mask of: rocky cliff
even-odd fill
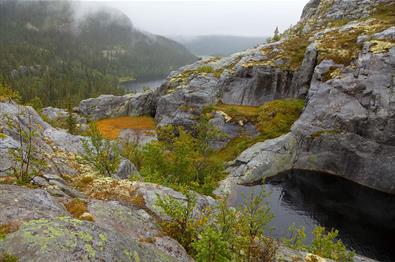
[[[299,98],[305,99],[306,106],[300,118],[293,126],[290,134],[276,140],[256,145],[239,156],[229,169],[232,177],[240,177],[239,182],[256,183],[266,176],[295,169],[302,169],[338,175],[372,188],[389,193],[395,193],[394,159],[395,155],[394,121],[394,98],[395,4],[390,0],[365,1],[361,0],[312,0],[305,6],[300,20],[296,25],[284,32],[279,41],[260,45],[256,47],[227,57],[213,57],[201,60],[172,72],[159,90],[134,99],[122,97],[121,109],[109,110],[108,98],[82,101],[78,111],[95,119],[116,114],[149,114],[154,115],[158,125],[180,125],[189,128],[193,127],[207,107],[218,104],[257,106],[276,99]],[[221,114],[212,122],[232,138],[250,130],[221,120]],[[276,165],[278,157],[269,146],[278,142],[290,157]],[[219,143],[217,149],[225,146],[228,140]],[[261,163],[261,159],[271,159],[266,163]],[[94,103],[94,109],[86,105]],[[149,101],[142,103],[134,100]],[[237,128],[242,131],[234,132]]]
[[[394,58],[395,50],[395,30],[394,23],[395,5],[389,1],[310,1],[303,13],[302,19],[296,27],[309,39],[309,47],[317,50],[317,62],[313,69],[313,73],[306,96],[306,106],[300,118],[293,126],[290,133],[277,139],[256,144],[241,154],[232,164],[230,168],[232,179],[241,183],[255,183],[266,177],[296,169],[321,172],[341,176],[366,186],[389,193],[395,194],[395,164],[394,124],[395,120],[394,96],[395,86],[394,82],[395,70]],[[296,90],[304,90],[304,85],[297,84]]]

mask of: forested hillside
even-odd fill
[[[122,94],[122,90],[118,88],[119,81],[135,79],[146,79],[164,76],[174,69],[185,64],[193,62],[196,58],[181,45],[164,37],[145,34],[134,28],[129,18],[118,11],[110,10],[102,10],[90,13],[81,18],[76,18],[74,5],[68,1],[17,1],[0,0],[0,73],[1,82],[21,92],[23,103],[38,97],[44,105],[64,106],[67,100],[75,103],[82,99],[96,96],[103,93]]]

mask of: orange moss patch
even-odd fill
[[[68,212],[75,218],[83,220],[92,221],[93,221],[93,217],[89,214],[87,212],[87,204],[86,202],[79,199],[74,199],[65,204],[65,206]]]
[[[16,222],[11,222],[13,223],[1,224],[0,227],[0,239],[4,238],[6,235],[14,232],[18,230],[20,225],[20,224]]]
[[[155,129],[155,122],[152,117],[144,116],[133,117],[129,116],[121,117],[100,120],[95,123],[97,127],[102,136],[108,139],[116,139],[119,135],[120,131],[123,129],[146,130],[148,131]]]
[[[14,184],[18,181],[17,180],[15,176],[2,176],[4,177],[0,177],[0,184]]]

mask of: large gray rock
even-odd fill
[[[112,176],[113,178],[120,179],[127,179],[132,175],[138,172],[138,171],[135,165],[128,160],[129,159],[122,158],[120,161],[117,171]]]
[[[181,86],[173,91],[163,95],[158,99],[155,118],[159,126],[169,125],[170,124],[183,126],[189,128],[196,124],[196,120],[205,106],[207,105],[216,103],[219,89],[218,84],[218,79],[208,76],[201,76],[197,75],[192,78],[187,86]]]
[[[394,80],[395,74],[395,66],[391,61],[391,51],[378,54],[369,53],[369,43],[365,43],[363,50],[352,67],[343,68],[339,76],[335,78],[324,82],[323,77],[330,67],[342,68],[330,61],[323,61],[316,69],[311,84],[305,109],[300,118],[293,126],[290,134],[279,138],[255,145],[244,152],[239,156],[230,170],[233,183],[250,183],[271,175],[295,169],[299,169],[326,173],[343,177],[363,185],[388,193],[395,194],[395,88]]]
[[[249,148],[240,154],[232,164],[228,168],[229,173],[234,177],[238,177],[240,182],[244,184],[249,184],[260,183],[263,178],[274,176],[282,172],[292,169],[296,154],[297,142],[295,137],[291,133],[277,138],[258,143]]]
[[[19,230],[6,236],[5,240],[0,240],[0,252],[6,252],[11,255],[18,257],[19,261],[78,261],[155,261],[159,262],[166,261],[176,261],[176,259],[169,256],[158,249],[149,248],[141,245],[136,240],[98,226],[93,223],[74,219],[67,217],[58,217],[60,218],[34,220],[24,223]]]
[[[304,98],[308,92],[313,75],[315,66],[316,66],[318,53],[315,43],[311,43],[306,49],[302,63],[300,67],[294,76],[292,83],[291,90],[297,90],[297,97]]]
[[[122,96],[106,95],[102,95],[96,98],[92,98],[81,101],[76,111],[91,120],[97,120],[106,118],[110,118],[122,116],[153,115],[155,110],[155,105],[156,101],[155,97],[155,93],[151,91],[146,91],[148,92],[133,94],[129,94]]]
[[[40,189],[31,189],[19,186],[9,185],[0,185],[0,196],[1,194],[0,203],[0,224],[5,224],[20,221],[44,218],[51,218],[64,215],[67,215],[67,213],[62,205],[58,204],[54,198],[45,191]]]
[[[134,207],[127,207],[115,201],[106,202],[97,200],[95,201],[91,201],[88,206],[88,210],[93,216],[96,224],[103,228],[107,229],[118,234],[138,240],[144,245],[150,247],[156,247],[169,255],[176,258],[180,261],[192,261],[192,260],[181,245],[176,241],[168,237],[163,237],[159,227],[158,227],[154,218],[142,209],[138,209]]]
[[[227,78],[222,84],[222,102],[228,104],[233,104],[257,106],[274,99],[288,98],[297,96],[298,91],[291,88],[292,82],[293,72],[289,71],[285,71],[271,66],[255,66],[248,68],[242,67],[237,71],[235,76]]]

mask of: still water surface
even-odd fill
[[[308,241],[312,239],[311,230],[318,225],[328,228],[335,228],[339,230],[339,237],[349,249],[353,249],[358,253],[382,261],[395,261],[395,196],[385,194],[337,177],[314,173],[296,172],[275,177],[263,185],[266,191],[270,191],[271,195],[266,200],[275,216],[271,224],[274,229],[269,235],[279,238],[290,236],[287,229],[292,223],[305,227]],[[243,200],[242,195],[247,195],[251,193],[257,194],[263,187],[259,186],[237,186],[230,195],[229,203],[233,206],[241,205]]]
[[[153,90],[159,88],[165,81],[165,79],[156,79],[158,80],[140,81],[132,81],[121,84],[121,88],[122,87],[128,91],[130,91],[141,92],[145,90],[145,88],[149,88]]]

